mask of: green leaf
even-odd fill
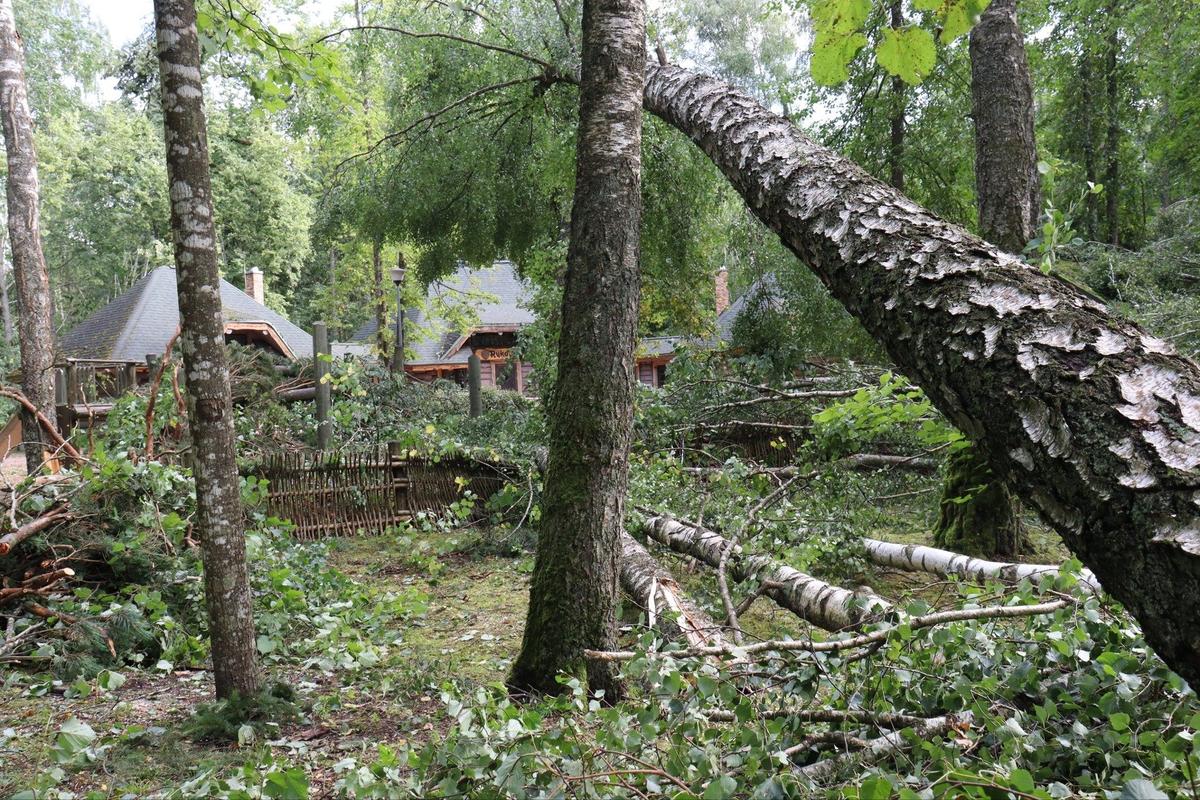
[[[947,0],[944,5],[944,12],[941,16],[942,29],[940,37],[941,44],[949,44],[970,30],[990,3],[990,0]]]
[[[1035,788],[1035,783],[1031,773],[1023,769],[1015,769],[1009,774],[1008,779],[1009,785],[1013,788],[1017,790],[1028,794],[1033,792]]]
[[[71,761],[86,749],[96,738],[96,734],[90,726],[74,717],[73,717],[62,725],[56,738],[53,754],[55,761],[59,763],[66,763]]]
[[[294,768],[283,771],[275,771],[268,774],[264,787],[264,794],[268,797],[280,800],[307,800],[309,786],[307,777],[302,769]]]
[[[729,775],[723,775],[711,781],[702,796],[703,800],[725,800],[732,797],[737,788],[737,781]]]
[[[810,61],[810,74],[814,81],[820,85],[831,86],[845,82],[849,76],[847,66],[861,48],[869,42],[860,31],[849,35],[829,34],[818,34],[814,41]]]
[[[901,78],[910,85],[920,84],[930,73],[936,62],[936,46],[933,36],[925,29],[913,25],[898,29],[888,28],[884,30],[884,40],[876,47],[876,54],[879,64],[891,74]]]
[[[857,797],[861,800],[888,800],[892,795],[893,791],[891,782],[882,776],[874,776],[864,781],[861,785]]]
[[[1128,714],[1121,712],[1117,712],[1110,715],[1109,720],[1111,727],[1116,731],[1123,731],[1128,729],[1130,721],[1130,718]]]

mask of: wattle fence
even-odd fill
[[[442,513],[469,491],[483,502],[504,487],[508,481],[518,479],[512,466],[462,457],[415,457],[395,443],[346,452],[297,451],[272,454],[250,472],[268,481],[267,506],[269,514],[294,523],[294,537],[305,540],[379,532],[412,519],[419,512]]]

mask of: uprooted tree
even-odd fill
[[[962,431],[984,444],[993,468],[1054,526],[1069,547],[1140,621],[1149,642],[1170,666],[1193,684],[1200,678],[1200,402],[1200,367],[1075,287],[938,218],[845,159],[811,141],[789,122],[723,81],[673,66],[650,66],[647,75],[644,107],[690,137],[712,159],[753,210],[887,349],[896,363]]]

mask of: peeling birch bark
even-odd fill
[[[23,392],[35,408],[49,420],[56,419],[53,376],[54,342],[52,297],[48,272],[42,248],[39,217],[40,188],[32,118],[28,102],[23,45],[16,28],[12,0],[0,0],[0,121],[3,127],[8,174],[6,184],[9,235],[12,247],[14,280],[20,308],[18,334]],[[36,475],[45,459],[44,450],[48,441],[33,413],[25,412],[23,416],[23,436],[27,442],[43,442],[43,447],[26,444],[25,453],[28,472]],[[5,333],[9,335],[7,297],[4,293]]]
[[[728,560],[729,575],[738,583],[754,578],[771,585],[764,593],[782,607],[825,630],[836,631],[854,627],[889,610],[891,605],[879,597],[859,594],[827,583],[766,556],[746,554],[740,546],[734,546]],[[692,557],[715,569],[729,540],[712,531],[687,525],[665,515],[646,519],[643,529],[648,537],[676,551]]]
[[[705,612],[691,601],[682,591],[672,575],[659,564],[635,538],[623,532],[621,538],[622,551],[620,573],[621,586],[639,605],[648,611],[651,626],[658,630],[666,641],[680,641],[689,647],[718,645],[722,643],[721,627]]]
[[[155,0],[154,7],[160,71],[180,323],[197,500],[196,525],[201,544],[216,693],[222,699],[235,692],[246,698],[261,688],[248,577],[229,373],[220,294],[197,27],[194,0]]]
[[[928,212],[846,160],[809,140],[795,126],[724,82],[676,67],[651,65],[647,71],[645,107],[692,138],[724,173],[752,209],[886,348],[904,374],[921,386],[937,407],[968,436],[983,443],[994,469],[1053,525],[1070,548],[1138,619],[1148,640],[1165,662],[1193,684],[1200,683],[1200,368],[1134,324],[1122,320],[1090,296]]]
[[[1027,578],[1035,582],[1044,575],[1058,576],[1059,567],[1048,565],[998,562],[973,557],[937,548],[917,545],[905,545],[866,538],[862,540],[868,556],[874,563],[903,570],[925,572],[945,576],[957,576],[977,581],[996,580],[1008,583],[1016,583]],[[1090,570],[1083,569],[1078,577],[1078,589],[1087,593],[1097,593],[1102,590],[1099,582]]]

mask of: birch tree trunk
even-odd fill
[[[1185,678],[1200,686],[1200,367],[1074,287],[941,220],[839,156],[807,139],[795,126],[722,81],[670,66],[649,66],[645,94],[646,108],[691,137],[724,173],[759,218],[815,272],[832,293],[887,349],[893,360],[963,432],[984,444],[994,470],[1057,529],[1067,545],[1137,618],[1156,653]]]
[[[224,338],[200,63],[200,51],[193,0],[155,0],[154,5],[164,122],[182,348],[194,456],[193,463],[197,500],[196,524],[200,536],[216,693],[221,699],[236,693],[244,697],[256,694],[260,687],[247,567],[228,364]]]
[[[2,323],[5,346],[12,346],[14,335],[14,331],[9,292],[9,263],[6,252],[7,238],[7,223],[0,230],[0,319]]]
[[[640,288],[641,152],[642,99],[646,61],[644,0],[585,0],[583,9],[582,60],[575,193],[568,250],[556,384],[549,410],[550,445],[541,523],[523,643],[509,680],[518,689],[555,693],[562,691],[554,676],[581,666],[583,649],[610,649],[615,646],[618,574],[635,391],[634,362]],[[615,664],[589,660],[586,664],[589,689],[605,691],[605,701],[617,701],[622,693]]]
[[[647,613],[649,625],[657,630],[668,641],[681,641],[686,647],[715,646],[723,642],[722,629],[705,611],[697,606],[684,594],[671,574],[659,565],[640,543],[627,533],[621,532],[620,582],[622,587]]]
[[[0,0],[0,120],[3,126],[8,171],[7,182],[8,229],[12,245],[14,280],[20,308],[18,336],[23,393],[47,419],[54,420],[54,389],[52,368],[54,357],[53,306],[48,272],[42,249],[39,213],[40,189],[32,118],[28,102],[23,45],[16,29],[12,0]],[[45,459],[43,431],[32,414],[25,412],[22,424],[27,467],[31,475],[39,471]]]
[[[825,630],[836,631],[854,627],[871,618],[887,611],[891,605],[877,597],[865,595],[826,583],[767,556],[743,553],[741,546],[734,546],[727,562],[730,577],[738,583],[755,578],[770,587],[764,593],[782,607]],[[656,516],[646,520],[643,530],[648,537],[673,550],[690,556],[714,568],[719,568],[722,554],[728,545],[728,540],[713,531],[688,525],[666,516]]]

